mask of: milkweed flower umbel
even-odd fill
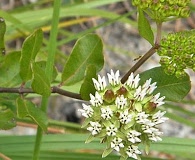
[[[157,87],[155,82],[152,83],[152,79],[151,78],[145,81],[146,82],[142,85],[139,84],[140,79],[139,74],[135,76],[132,72],[125,84],[122,84],[120,80],[120,74],[118,70],[115,74],[113,70],[107,74],[108,78],[108,84],[105,77],[101,78],[100,74],[97,79],[92,79],[96,90],[95,95],[90,94],[90,105],[82,104],[84,108],[79,110],[85,119],[83,125],[90,133],[90,135],[86,142],[90,142],[96,137],[100,138],[102,143],[106,143],[106,148],[104,151],[102,156],[105,157],[114,150],[118,152],[121,156],[121,160],[125,160],[129,157],[136,159],[141,159],[140,156],[141,152],[138,145],[142,144],[145,145],[145,152],[148,153],[148,149],[151,142],[162,141],[161,136],[163,133],[158,129],[158,125],[164,123],[168,118],[164,117],[165,112],[156,108],[164,104],[165,97],[160,95],[160,93],[154,94],[152,93]]]

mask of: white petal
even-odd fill
[[[112,72],[107,74],[109,83],[114,86],[118,85],[119,84],[120,84],[119,76],[120,78],[119,70],[117,70],[115,74],[113,71],[113,70],[110,71]]]

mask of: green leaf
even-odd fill
[[[162,67],[157,67],[152,69],[151,69],[144,72],[140,74],[141,79],[140,83],[143,84],[147,79],[152,78],[152,82],[157,82],[157,87],[154,92],[153,94],[160,92],[161,96],[165,96],[166,98],[166,100],[173,101],[179,101],[181,100],[187,95],[191,88],[191,83],[188,75],[185,76],[181,78],[178,78],[174,75],[168,75],[163,71]]]
[[[149,22],[147,18],[145,17],[144,12],[143,10],[139,8],[138,11],[139,9],[138,22],[138,28],[140,35],[144,38],[153,46],[154,44],[154,35]]]
[[[35,63],[43,70],[45,70],[46,66],[46,61],[39,61]],[[52,80],[53,82],[56,78],[58,74],[57,68],[54,66],[53,69]]]
[[[9,109],[3,110],[1,110],[1,105],[0,108],[0,129],[7,130],[12,128],[16,126],[15,116],[13,112]]]
[[[31,102],[26,100],[19,97],[16,101],[17,105],[17,114],[19,118],[22,118],[29,117],[37,124],[46,132],[47,130],[48,120],[46,115],[43,111],[38,108]]]
[[[100,153],[105,147],[105,145],[100,143],[98,139],[93,139],[95,140],[88,144],[83,143],[87,136],[86,134],[74,134],[55,134],[43,135],[40,154],[41,160],[65,159],[70,160],[100,160],[101,156],[100,154],[94,155],[89,153]],[[6,135],[1,135],[0,138],[1,145],[0,146],[1,153],[3,153],[9,157],[14,160],[23,160],[32,159],[32,152],[34,147],[34,143],[35,135],[21,136],[12,135],[14,136]],[[179,156],[179,158],[184,157],[184,155],[189,158],[184,158],[184,159],[193,160],[195,153],[194,147],[195,149],[195,143],[194,139],[186,138],[164,137],[162,141],[153,143],[151,145],[151,150],[152,150]],[[103,159],[108,160],[119,160],[119,155],[115,154],[111,154]],[[143,156],[141,160],[163,160],[159,158],[153,158],[149,156]],[[82,154],[84,150],[85,152],[86,156],[78,154],[82,152]],[[145,149],[141,145],[140,148]]]
[[[80,93],[83,100],[90,100],[90,93],[94,95],[95,91],[95,88],[93,83],[92,78],[95,78],[96,76],[96,69],[94,65],[90,65],[87,67],[86,74],[86,75],[80,89]]]
[[[49,80],[44,71],[45,70],[43,70],[35,63],[34,63],[32,68],[33,70],[33,78],[31,86],[32,86],[33,91],[34,91],[39,94],[45,96],[50,96],[51,92],[50,84]]]
[[[41,29],[39,29],[34,32],[28,37],[25,40],[22,47],[20,63],[20,75],[23,80],[25,82],[31,79],[32,77],[32,70],[31,65],[34,61],[37,54],[40,49],[41,45],[42,45],[43,33]]]
[[[62,73],[62,77],[61,82],[62,80],[63,85],[70,85],[80,81],[84,78],[86,69],[90,64],[95,66],[97,71],[98,71],[103,67],[104,61],[103,55],[102,52],[103,45],[101,39],[95,34],[89,34],[85,36],[84,36],[77,41],[65,65]]]
[[[90,134],[88,138],[86,139],[85,143],[90,143],[91,142],[96,138],[94,136]]]
[[[108,148],[103,151],[102,158],[103,158],[110,154],[113,150],[113,148]]]
[[[6,55],[4,60],[2,64],[1,66],[0,64],[0,86],[3,87],[14,87],[18,85],[19,83],[20,85],[22,81],[19,74],[19,61],[21,54],[21,52],[17,51],[13,51],[15,52],[12,52]]]

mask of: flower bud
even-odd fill
[[[167,37],[162,39],[160,49],[157,51],[160,56],[162,56],[160,62],[160,63],[164,69],[167,74],[176,74],[177,71],[177,77],[184,75],[184,71],[186,68],[190,68],[193,69],[195,60],[194,61],[195,47],[195,30],[189,30],[191,31],[186,31],[168,34],[168,36]]]
[[[117,91],[117,95],[122,95],[126,96],[127,92],[128,92],[126,88],[123,86],[118,90]]]
[[[153,113],[155,110],[157,106],[154,102],[151,102],[147,103],[144,107],[145,114],[146,113]]]
[[[106,91],[103,97],[104,101],[108,102],[106,103],[111,103],[115,100],[115,96],[114,92],[110,89]]]

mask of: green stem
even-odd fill
[[[48,47],[48,57],[46,65],[46,71],[45,69],[46,74],[50,81],[51,81],[52,77],[54,61],[55,57],[56,47],[56,41],[58,30],[59,14],[61,2],[61,0],[55,0],[54,2],[53,13],[52,24],[50,33],[50,37]],[[35,145],[34,148],[33,160],[38,160],[39,158],[41,143],[43,132],[41,128],[39,126],[37,130]],[[46,113],[47,109],[48,97],[43,97],[42,100],[41,106],[41,110]]]

